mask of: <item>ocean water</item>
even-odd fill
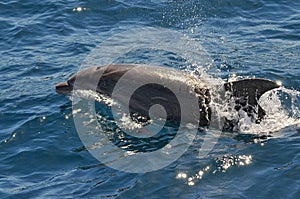
[[[8,0],[0,3],[0,103],[0,198],[300,198],[300,68],[300,2],[296,0],[251,0],[239,1],[235,0],[189,1],[157,0],[146,1],[138,0],[96,0],[82,1],[26,0],[18,1]],[[70,98],[56,93],[54,85],[65,80],[81,68],[96,64],[111,62],[153,64],[201,73],[210,84],[235,78],[260,77],[282,82],[283,88],[267,94],[261,101],[262,105],[270,115],[259,125],[242,121],[239,132],[227,132],[206,130],[219,136],[211,152],[204,156],[198,155],[202,145],[203,132],[198,132],[197,137],[183,155],[169,165],[158,170],[144,173],[133,173],[116,170],[100,162],[87,151],[77,131],[73,116],[74,112]],[[147,162],[132,162],[137,167],[146,167]],[[109,126],[108,121],[103,120],[103,125]]]

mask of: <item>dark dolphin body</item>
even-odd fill
[[[175,85],[180,89],[186,87],[195,92],[198,99],[200,116],[200,125],[205,126],[209,125],[211,118],[211,110],[209,106],[211,93],[203,81],[182,71],[163,67],[145,65],[125,64],[113,64],[108,66],[93,67],[83,70],[72,76],[67,82],[63,82],[56,85],[56,92],[63,94],[68,94],[72,91],[77,89],[86,90],[94,90],[100,93],[111,97],[115,87],[119,80],[129,71],[134,70],[139,67],[144,68],[126,77],[128,85],[151,80],[157,80]],[[130,113],[144,116],[148,118],[149,114],[148,112],[150,107],[155,104],[161,104],[167,111],[168,120],[173,121],[180,121],[181,117],[180,105],[176,97],[172,91],[160,84],[150,83],[152,84],[138,85],[142,87],[136,90],[130,100]],[[255,115],[255,119],[257,123],[265,116],[265,112],[258,104],[257,100],[266,92],[272,89],[280,87],[279,85],[271,80],[255,78],[256,79],[247,79],[226,83],[224,85],[224,91],[229,91],[232,97],[234,97],[236,103],[235,108],[237,111],[242,109],[250,115]],[[234,122],[227,120],[225,127],[227,129],[233,129]],[[189,95],[189,92],[183,92],[183,95]],[[119,96],[119,99],[122,103],[122,96]],[[76,79],[76,86],[74,85]]]

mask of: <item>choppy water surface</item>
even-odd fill
[[[0,198],[71,198],[226,198],[300,198],[300,129],[299,124],[300,110],[300,1],[275,1],[263,0],[231,1],[227,0],[199,1],[169,1],[165,0],[141,1],[99,1],[10,1],[0,2],[0,41],[1,47],[0,74],[0,128]],[[192,145],[180,158],[168,166],[159,170],[147,173],[134,174],[115,170],[97,161],[84,147],[74,125],[72,105],[70,98],[56,93],[54,87],[56,83],[64,81],[81,67],[103,63],[115,57],[114,62],[155,64],[195,72],[212,85],[229,80],[251,77],[261,77],[282,82],[283,87],[267,93],[260,100],[261,105],[269,115],[259,124],[251,123],[244,117],[240,123],[239,132],[199,131]],[[212,136],[216,133],[220,136],[212,151],[207,156],[198,156],[205,133]],[[154,150],[149,146],[130,138],[123,137],[115,140],[120,147],[130,146],[135,150]],[[98,119],[114,139],[118,131],[107,118]],[[169,38],[162,34],[149,33],[150,28],[177,32]],[[170,131],[156,139],[156,143],[164,143],[174,135]],[[102,117],[107,109],[99,103],[97,109]],[[178,42],[181,35],[190,39],[186,44]],[[145,162],[134,162],[137,167],[144,167]],[[227,113],[219,109],[220,116]],[[118,53],[121,46],[125,53]],[[137,48],[130,48],[134,44]]]

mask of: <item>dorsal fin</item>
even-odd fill
[[[226,91],[230,91],[234,97],[247,97],[248,104],[255,106],[257,105],[257,100],[266,92],[275,88],[277,88],[281,85],[279,85],[275,82],[270,80],[258,78],[254,78],[252,79],[248,79],[240,80],[232,82],[225,83],[224,86]]]
[[[273,81],[265,79],[258,78],[254,78],[252,79],[248,79],[240,80],[232,82],[225,83],[224,86],[226,91],[230,91],[232,96],[236,98],[237,110],[242,107],[250,114],[254,112],[253,108],[257,106],[259,98],[266,92],[275,88],[281,87],[280,86],[280,85]],[[258,107],[258,122],[265,115],[265,111],[259,106]],[[250,107],[247,105],[251,105]]]

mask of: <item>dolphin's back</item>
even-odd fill
[[[125,104],[130,97],[129,106],[132,113],[137,113],[149,119],[149,110],[152,105],[159,104],[163,106],[167,112],[168,121],[176,122],[181,121],[182,118],[191,118],[191,117],[183,114],[190,114],[193,110],[186,112],[188,113],[182,112],[181,108],[180,99],[187,102],[189,97],[195,97],[198,101],[197,108],[200,113],[200,125],[204,126],[208,125],[210,117],[210,110],[209,105],[210,99],[209,92],[205,84],[198,79],[183,72],[175,69],[157,66],[141,65],[110,65],[103,67],[99,67],[98,70],[104,70],[98,84],[97,91],[108,96],[112,96],[114,91],[116,93],[115,97],[122,103],[123,101]],[[136,88],[135,92],[130,95],[125,91],[133,89],[132,87]],[[193,121],[184,121],[187,122],[195,122]]]

